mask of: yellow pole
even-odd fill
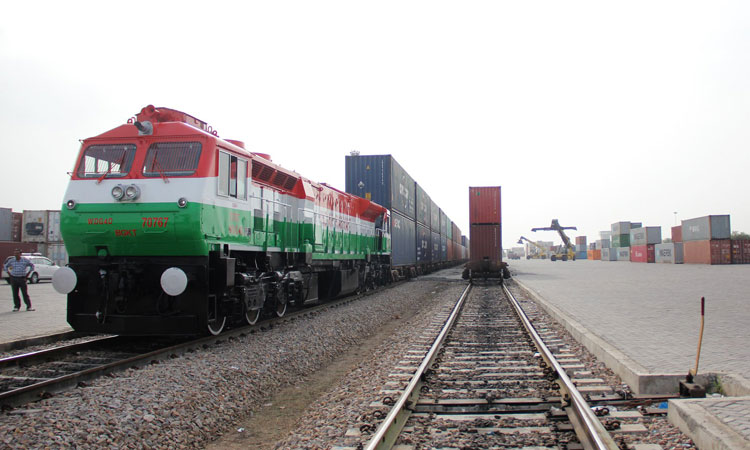
[[[701,325],[697,353],[695,367],[695,369],[691,371],[693,376],[696,376],[697,374],[701,349],[704,326],[705,304],[705,299],[703,296],[701,299]]]

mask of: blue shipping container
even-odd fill
[[[432,257],[432,261],[435,262],[444,261],[441,258],[441,237],[439,233],[435,231],[431,232]]]
[[[575,253],[576,259],[580,259],[583,260],[587,259],[587,251],[579,251]]]
[[[372,201],[393,211],[398,211],[403,215],[413,220],[415,219],[416,194],[415,190],[416,186],[413,179],[398,163],[391,155],[348,155],[345,160],[345,188],[346,192]]]
[[[416,226],[417,231],[416,244],[416,260],[418,264],[424,264],[432,261],[432,234],[428,228],[421,224],[417,223]]]
[[[401,266],[414,265],[416,262],[416,232],[414,220],[404,216],[394,211],[391,216],[392,261],[394,266]]]

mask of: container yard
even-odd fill
[[[15,212],[8,208],[0,208],[0,256],[3,261],[9,256],[11,256],[16,248],[25,253],[38,253],[47,257],[60,267],[68,263],[68,256],[60,232],[60,210],[25,210],[21,212]]]

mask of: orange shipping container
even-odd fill
[[[595,250],[588,250],[587,253],[587,259],[592,260],[601,260],[601,251],[602,250],[599,249]]]
[[[723,240],[712,240],[692,241],[684,242],[684,263],[689,264],[731,264],[731,242],[728,238]]]

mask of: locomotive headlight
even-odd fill
[[[165,293],[171,296],[177,296],[185,291],[187,284],[187,277],[184,271],[176,267],[172,267],[167,269],[162,273],[160,281],[161,286]]]
[[[129,185],[125,190],[125,198],[128,200],[134,200],[138,198],[140,194],[140,189],[135,185]]]
[[[180,208],[184,208],[186,207],[188,202],[186,198],[182,197],[178,199],[177,203]]]
[[[67,294],[73,291],[77,283],[77,276],[74,270],[69,267],[62,267],[55,271],[52,278],[52,283],[55,290],[62,294]]]
[[[66,207],[70,210],[74,209],[76,205],[76,201],[71,199],[66,202]]]
[[[118,185],[114,187],[113,187],[111,191],[111,193],[114,199],[118,201],[122,199],[125,193],[125,190],[124,190],[122,185]]]

